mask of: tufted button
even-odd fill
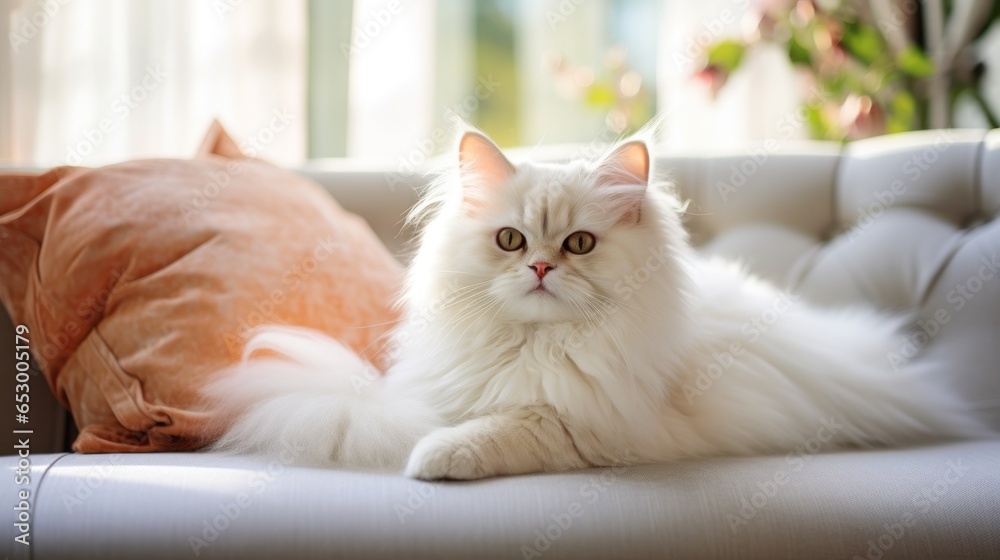
[[[838,236],[846,233],[849,230],[841,224],[836,224],[822,231],[818,236],[818,243],[826,244]]]
[[[976,228],[990,221],[990,219],[980,213],[976,213],[968,216],[961,222],[960,227],[967,230]]]
[[[666,158],[658,164],[667,169],[678,168],[677,185],[682,197],[698,201],[698,213],[687,217],[686,225],[696,232],[701,252],[743,262],[752,273],[783,287],[790,287],[814,304],[843,308],[859,303],[910,315],[923,334],[919,344],[910,344],[899,351],[914,374],[940,379],[954,386],[971,406],[981,410],[994,427],[1000,428],[1000,344],[1000,220],[992,219],[1000,213],[1000,129],[988,133],[972,130],[937,130],[880,137],[848,144],[842,151],[774,153],[754,174],[737,184],[730,179],[730,170],[742,161],[739,157]]]

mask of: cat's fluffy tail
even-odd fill
[[[274,456],[287,463],[332,466],[369,470],[397,470],[404,467],[409,453],[419,439],[438,425],[438,420],[430,410],[414,399],[388,393],[379,374],[352,351],[333,340],[306,329],[269,328],[258,332],[246,346],[244,363],[222,372],[205,390],[208,407],[228,424],[226,432],[207,450],[226,453]],[[248,360],[260,351],[267,351],[286,357],[282,359]]]

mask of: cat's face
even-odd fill
[[[636,302],[626,302],[632,291],[626,280],[658,250],[658,226],[652,216],[644,216],[649,169],[648,151],[642,142],[626,143],[600,162],[577,162],[564,165],[510,164],[489,140],[472,132],[462,139],[460,160],[463,166],[461,200],[435,219],[437,266],[459,286],[454,308],[503,321],[542,322],[598,320],[624,305],[635,308]]]
[[[608,214],[606,202],[594,195],[590,177],[584,168],[546,168],[524,164],[510,177],[508,182],[491,193],[474,214],[469,233],[470,240],[466,270],[479,277],[489,277],[488,293],[498,299],[509,313],[502,313],[529,321],[557,321],[577,319],[588,314],[600,315],[614,297],[614,285],[628,269],[624,246],[637,241],[634,234],[636,224],[622,222],[633,218]]]

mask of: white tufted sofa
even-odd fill
[[[694,461],[456,483],[429,484],[391,476],[296,468],[246,459],[222,459],[202,454],[90,455],[55,453],[32,456],[31,549],[13,544],[14,457],[0,458],[11,475],[0,484],[4,536],[0,554],[37,560],[83,558],[661,558],[1000,558],[1000,440],[882,451],[826,453],[805,441],[803,451],[788,456]],[[702,251],[744,260],[754,272],[819,303],[834,305],[862,302],[913,313],[915,330],[887,360],[907,361],[927,377],[953,387],[996,428],[1000,428],[1000,219],[1000,131],[935,131],[874,139],[849,145],[809,144],[778,153],[716,157],[669,155],[657,159],[691,201],[687,224]],[[407,234],[398,235],[399,217],[413,202],[419,180],[319,163],[301,170],[326,186],[342,205],[366,217],[391,248],[398,250]],[[47,434],[60,433],[58,417]]]

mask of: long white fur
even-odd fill
[[[851,446],[898,446],[936,439],[979,435],[981,430],[953,397],[891,367],[886,355],[897,343],[903,320],[867,309],[821,309],[751,277],[732,264],[702,258],[692,250],[681,221],[682,207],[672,191],[648,169],[649,185],[637,170],[637,150],[614,149],[596,162],[577,161],[562,165],[510,164],[493,145],[473,137],[471,148],[462,147],[462,168],[435,185],[415,214],[424,225],[403,297],[406,318],[394,334],[394,362],[383,380],[372,381],[367,365],[334,341],[302,331],[270,330],[253,340],[250,350],[273,349],[289,360],[250,361],[220,377],[209,394],[237,419],[213,449],[243,453],[276,453],[295,446],[299,462],[363,469],[401,469],[418,478],[465,478],[618,463],[667,461],[685,457],[786,453],[818,440],[825,451]],[[595,234],[599,241],[591,254],[576,256],[560,250],[563,238],[580,229]],[[509,253],[496,246],[496,231],[513,226],[527,237],[527,250]],[[557,265],[544,280],[550,294],[528,293],[538,281],[527,265],[540,259]]]
[[[270,327],[259,332],[246,347],[244,363],[219,374],[219,378],[205,389],[205,394],[210,406],[222,409],[227,420],[237,419],[210,449],[217,452],[274,456],[289,464],[312,465],[332,465],[363,470],[395,470],[403,463],[418,440],[441,422],[440,418],[422,402],[402,395],[389,397],[383,390],[376,370],[351,351],[335,341],[307,329]],[[285,359],[252,359],[255,353],[264,350],[280,353]]]

